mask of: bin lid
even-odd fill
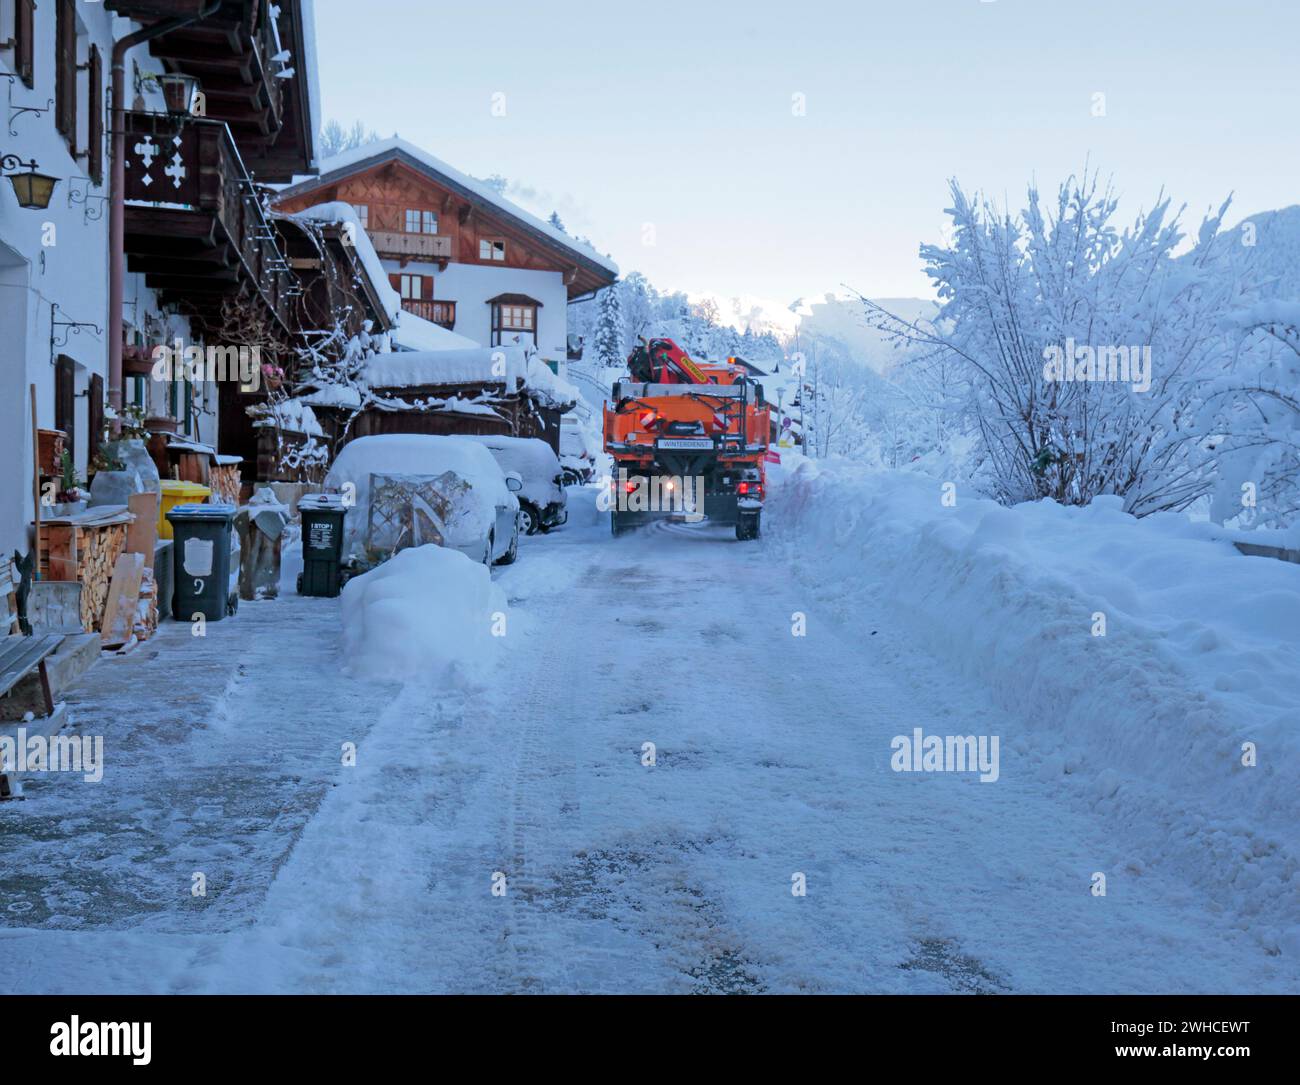
[[[207,522],[228,522],[232,520],[236,511],[236,506],[225,504],[182,504],[174,507],[167,511],[166,518],[170,521]]]
[[[318,511],[346,511],[341,494],[311,494],[302,496],[298,503],[299,510]]]
[[[196,483],[166,479],[160,480],[161,491],[165,496],[176,497],[205,498],[211,493],[210,488]]]

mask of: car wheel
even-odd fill
[[[538,531],[540,524],[540,518],[534,508],[521,502],[519,514],[520,529],[527,535],[533,535]]]
[[[493,563],[494,541],[494,532],[490,531],[487,540],[484,556],[481,563],[490,568]]]
[[[498,565],[511,565],[517,560],[518,550],[519,531],[517,527],[512,535],[510,547],[507,551],[497,562]]]

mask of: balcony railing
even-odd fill
[[[456,301],[413,299],[402,299],[401,304],[404,310],[447,329],[452,330],[455,324],[456,310]]]
[[[410,260],[447,261],[452,258],[452,237],[441,235],[385,231],[368,231],[378,255]]]
[[[254,287],[282,324],[287,325],[294,277],[225,122],[188,118],[182,123],[164,114],[129,112],[125,116],[126,143],[125,198],[129,205],[156,208],[181,215],[214,217],[221,228],[212,240],[223,240],[232,247],[250,286]],[[193,236],[193,228],[185,228],[186,235]]]

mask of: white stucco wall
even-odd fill
[[[567,353],[567,293],[561,272],[540,271],[475,264],[451,263],[440,273],[436,264],[409,263],[403,268],[398,261],[384,261],[385,271],[395,274],[405,273],[434,277],[434,300],[448,300],[457,302],[455,332],[468,337],[485,346],[491,346],[491,306],[487,304],[489,299],[504,293],[524,294],[542,303],[538,313],[538,349],[544,359],[563,361]]]
[[[47,210],[21,210],[8,180],[0,184],[0,552],[27,551],[31,544],[33,450],[29,388],[36,386],[38,428],[53,428],[55,413],[51,336],[52,304],[59,306],[53,320],[88,322],[98,327],[54,328],[59,341],[52,353],[66,355],[76,362],[75,464],[85,476],[89,443],[87,391],[92,373],[101,376],[108,394],[107,292],[108,266],[108,217],[105,200],[109,167],[106,144],[103,184],[96,186],[87,180],[87,158],[73,156],[50,111],[16,115],[11,123],[16,135],[3,134],[3,150],[37,162],[40,172],[60,178]],[[34,32],[34,86],[13,82],[13,105],[44,107],[55,95],[55,4],[37,5]],[[129,21],[113,17],[101,4],[79,3],[75,8],[79,24],[78,62],[86,62],[90,43],[98,46],[103,62],[105,102],[108,94],[112,41],[134,27]],[[153,293],[145,288],[141,276],[126,277],[124,320],[135,323],[156,309]],[[78,150],[86,149],[88,132],[86,73],[77,73]],[[141,46],[127,57],[127,95],[134,100],[132,60],[149,72],[160,68]],[[0,28],[13,27],[13,0],[0,0]],[[0,71],[14,73],[14,50],[0,51]],[[188,335],[188,322],[173,317],[174,334]],[[151,392],[164,404],[165,388]]]

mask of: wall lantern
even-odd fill
[[[55,186],[60,179],[37,172],[39,164],[34,161],[22,162],[16,154],[4,154],[0,159],[0,168],[7,170],[16,170],[22,167],[28,172],[8,174],[8,178],[12,185],[20,208],[44,210],[48,207]]]
[[[186,116],[191,114],[195,97],[200,84],[196,77],[182,73],[168,73],[157,76],[157,81],[161,87],[168,112],[176,116]]]

